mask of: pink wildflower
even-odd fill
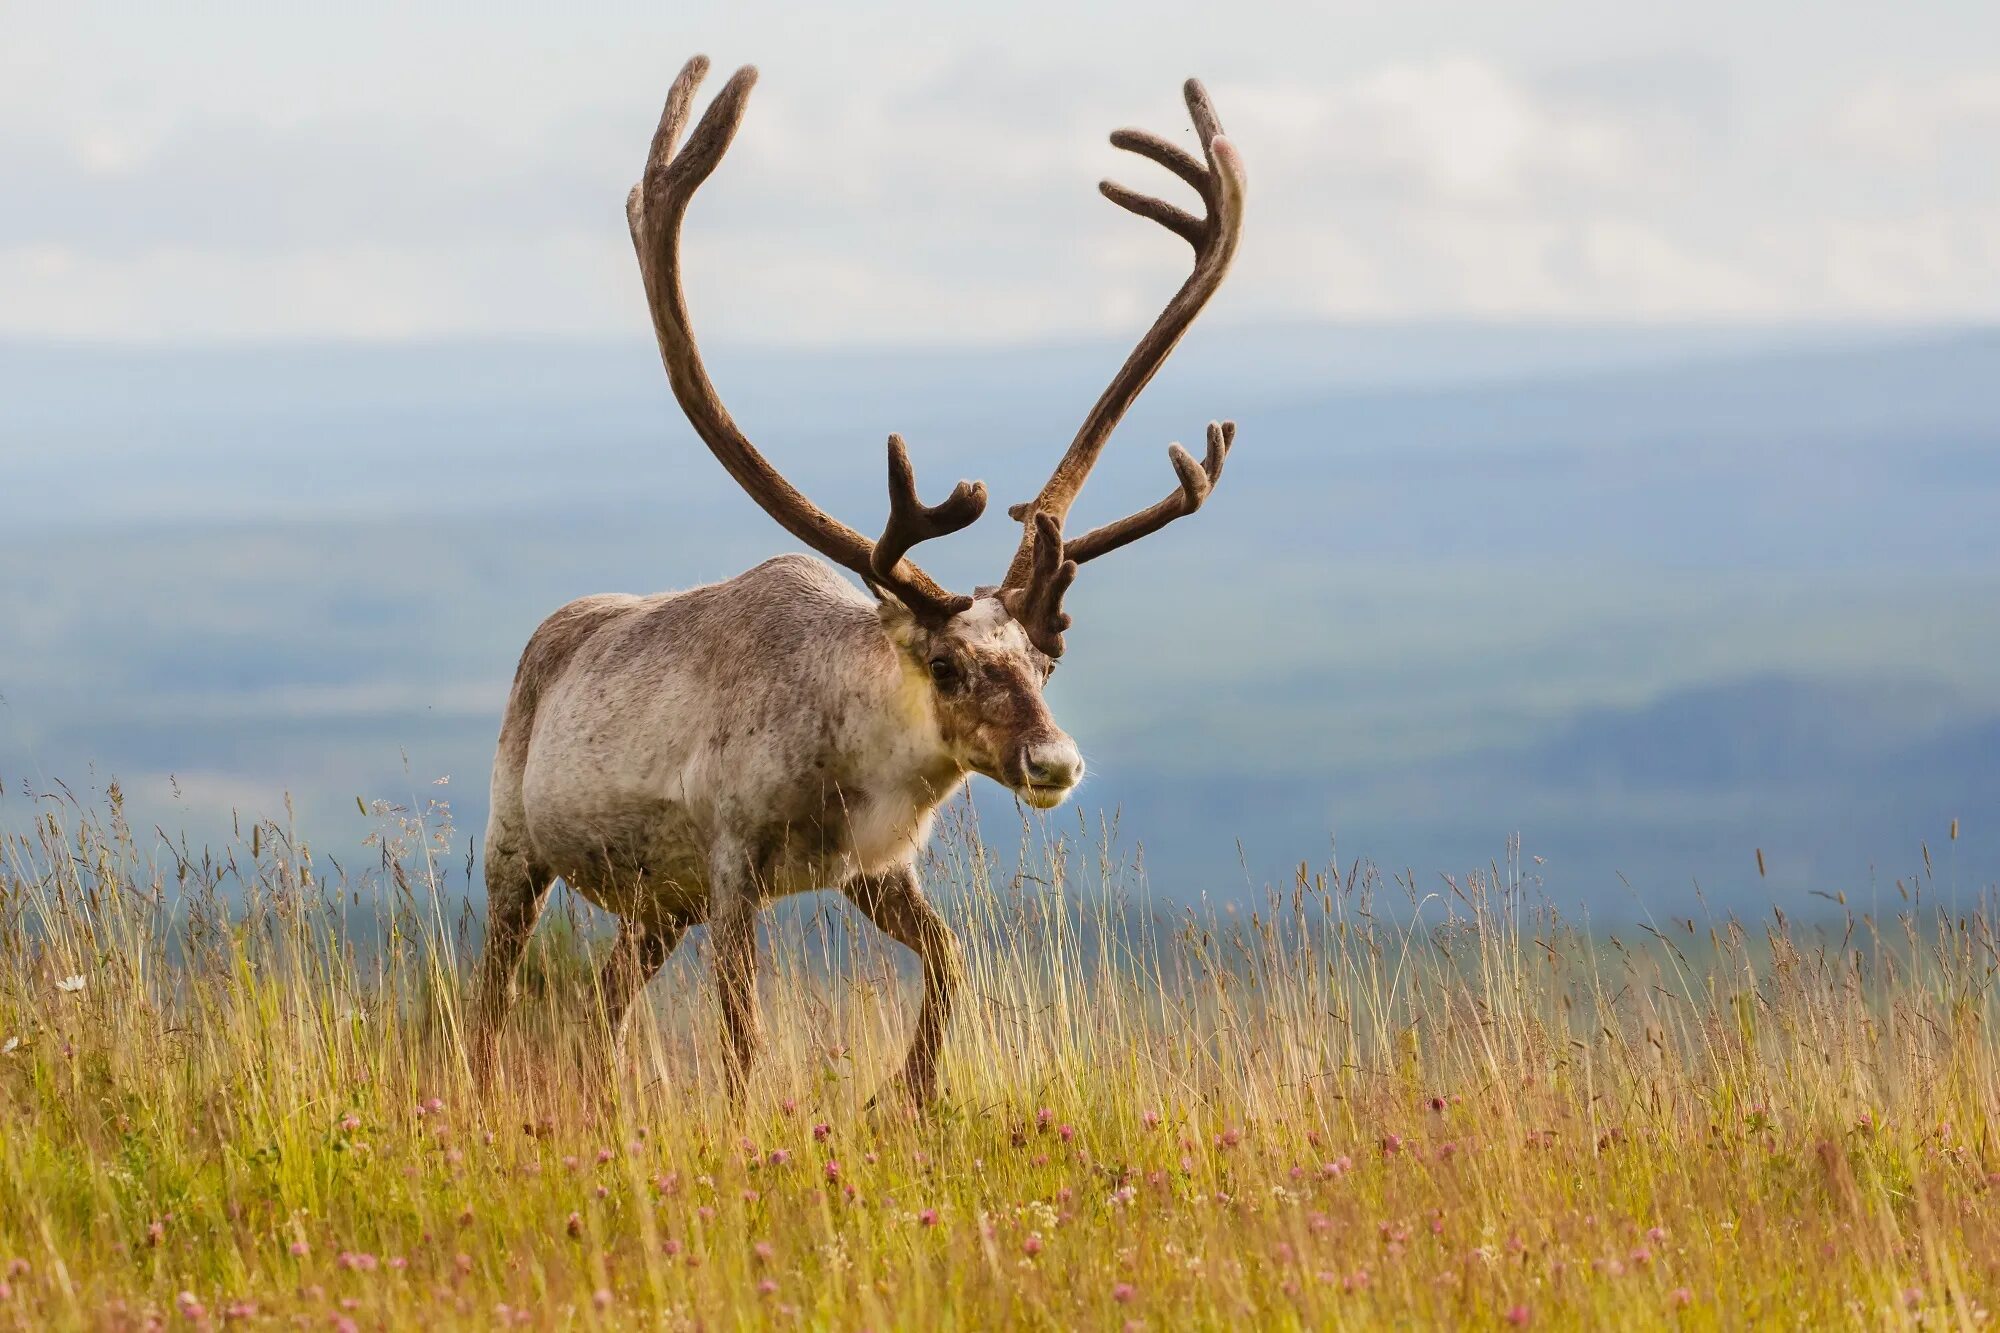
[[[824,1142],[830,1135],[832,1131],[830,1124],[818,1123],[813,1126],[812,1135],[815,1142]]]
[[[1147,1129],[1155,1129],[1161,1124],[1161,1117],[1159,1112],[1150,1109],[1142,1114],[1142,1122]]]
[[[1128,1283],[1120,1282],[1113,1287],[1112,1294],[1113,1300],[1124,1305],[1129,1303],[1136,1297],[1136,1288]]]
[[[1669,1301],[1675,1309],[1684,1309],[1691,1305],[1693,1300],[1693,1295],[1688,1287],[1678,1287],[1669,1293]]]
[[[1527,1306],[1520,1304],[1516,1304],[1507,1311],[1504,1317],[1509,1325],[1517,1327],[1526,1327],[1531,1321],[1531,1314]]]
[[[1032,1232],[1023,1240],[1023,1250],[1025,1254],[1031,1257],[1040,1253],[1043,1248],[1043,1241],[1041,1235],[1037,1232]]]

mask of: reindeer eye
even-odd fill
[[[957,664],[950,657],[941,657],[933,658],[929,663],[929,672],[935,684],[940,688],[946,690],[956,689],[962,681],[962,674]]]

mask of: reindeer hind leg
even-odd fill
[[[516,847],[489,835],[486,846],[487,922],[485,946],[476,990],[472,1060],[474,1074],[481,1088],[488,1086],[496,1071],[499,1034],[517,995],[516,977],[521,956],[534,930],[555,878]]]

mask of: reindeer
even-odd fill
[[[1210,424],[1204,460],[1169,446],[1178,486],[1160,502],[1072,539],[1063,535],[1064,518],[1114,428],[1218,288],[1239,244],[1246,174],[1199,82],[1184,85],[1202,156],[1139,129],[1117,130],[1110,142],[1166,167],[1199,194],[1202,216],[1107,181],[1099,188],[1114,203],[1179,235],[1195,252],[1192,272],[1103,392],[1038,496],[1008,511],[1024,533],[1000,584],[965,596],[944,590],[907,557],[914,545],[967,528],[986,508],[984,483],[961,481],[940,505],[921,503],[905,441],[888,436],[889,520],[873,542],[820,509],[780,475],[736,425],[703,367],[682,293],[680,231],[692,197],[716,168],[741,124],[757,70],[738,69],[676,152],[708,60],[696,56],[676,77],[627,213],[665,372],[690,424],[730,475],[785,529],[824,558],[785,554],[721,583],[649,596],[592,595],[563,606],[537,628],[521,657],[496,749],[485,848],[488,924],[471,1056],[482,1083],[490,1080],[521,954],[557,877],[622,922],[599,985],[614,1054],[633,1003],[691,925],[707,922],[724,1025],[726,1084],[739,1105],[760,1037],[755,1005],[756,915],[765,901],[836,886],[870,922],[921,959],[924,995],[898,1085],[919,1106],[935,1094],[938,1052],[965,972],[961,942],[925,896],[914,864],[938,805],[978,772],[1039,810],[1058,807],[1084,777],[1084,760],[1042,699],[1071,621],[1061,602],[1079,567],[1202,507],[1234,441],[1233,423]],[[859,577],[870,597],[837,574],[827,560]]]

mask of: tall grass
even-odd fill
[[[467,980],[478,938],[438,817],[386,809],[366,866],[342,867],[270,822],[210,855],[130,833],[114,791],[106,809],[46,801],[0,864],[0,1327],[286,1324],[315,1327],[1128,1328],[1411,1326],[1933,1326],[1983,1323],[2000,1253],[1994,1196],[1996,1071],[1992,904],[1959,918],[1928,910],[1914,882],[1885,921],[1845,911],[1822,926],[1681,915],[1626,937],[1574,929],[1541,901],[1517,859],[1422,894],[1359,869],[1300,878],[1252,911],[1155,908],[1104,832],[1058,822],[1027,840],[1026,871],[1003,873],[962,811],[939,839],[928,883],[969,941],[971,984],[947,1046],[944,1101],[925,1116],[863,1106],[900,1061],[915,1007],[915,968],[832,898],[778,916],[764,944],[767,1049],[744,1111],[730,1111],[700,934],[669,964],[614,1074],[593,1034],[600,932],[560,911],[532,947],[499,1087],[481,1097],[466,1071]]]

